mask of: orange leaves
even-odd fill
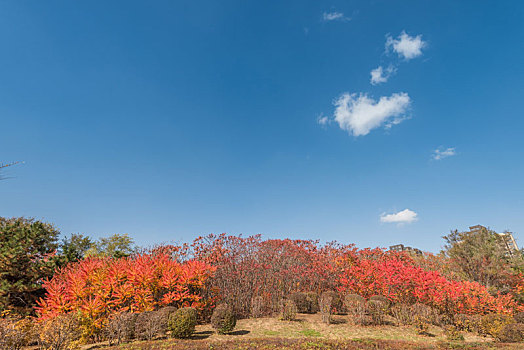
[[[207,279],[212,275],[214,268],[204,262],[190,261],[181,264],[164,252],[155,252],[155,254],[144,254],[131,258],[114,259],[110,258],[91,258],[69,265],[63,269],[58,271],[52,279],[43,283],[47,292],[45,298],[40,301],[37,311],[41,319],[51,318],[61,314],[79,311],[96,327],[101,326],[111,313],[125,310],[136,312],[152,310],[161,305],[173,305],[177,306],[198,305],[201,299],[200,295]]]

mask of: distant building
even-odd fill
[[[410,254],[421,255],[424,253],[419,249],[407,246],[405,246],[402,244],[398,244],[396,245],[390,246],[389,249],[393,251],[404,251],[410,253]]]
[[[498,233],[494,232],[501,238],[501,245],[509,256],[513,257],[519,250],[518,246],[511,232]],[[473,233],[478,233],[482,231],[483,230],[487,230],[487,228],[481,225],[477,225],[469,227],[470,231],[468,232]]]

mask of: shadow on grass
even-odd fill
[[[331,320],[331,324],[345,324],[349,322],[344,318],[334,318]]]
[[[202,332],[197,332],[193,333],[193,334],[190,339],[201,340],[209,338],[213,333],[212,331],[200,331]]]
[[[250,333],[250,331],[246,330],[238,330],[236,331],[235,331],[228,333],[228,335],[239,336],[245,335]]]

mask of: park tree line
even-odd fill
[[[37,301],[44,296],[43,281],[51,278],[57,271],[71,263],[80,261],[88,257],[107,257],[116,259],[130,256],[145,249],[135,246],[133,239],[126,234],[116,234],[96,239],[83,234],[76,233],[63,237],[58,229],[52,224],[29,218],[0,218],[0,311],[9,310],[22,314],[32,314]],[[454,231],[443,237],[446,243],[439,255],[427,254],[415,259],[423,267],[438,271],[450,279],[476,282],[486,287],[492,293],[507,293],[513,288],[524,271],[524,261],[522,251],[510,258],[501,247],[498,235],[492,230],[484,229],[476,233]],[[524,301],[524,294],[520,298]]]
[[[90,256],[103,256],[115,258],[130,256],[136,250],[133,240],[126,234],[117,234],[97,239],[93,239],[83,234],[73,234],[60,240],[60,231],[53,225],[39,220],[24,218],[6,218],[0,217],[0,312],[7,310],[22,314],[32,314],[37,301],[44,296],[43,281],[52,277],[56,271],[72,262],[76,262]]]

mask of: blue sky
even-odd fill
[[[96,237],[128,232],[139,244],[189,240],[207,233],[262,234],[266,237],[317,238],[374,247],[402,243],[430,251],[439,251],[445,233],[477,224],[514,231],[518,240],[524,232],[524,125],[522,106],[524,94],[524,3],[517,1],[314,1],[185,1],[125,1],[4,1],[0,3],[0,162],[25,161],[3,172],[11,178],[0,182],[0,216],[31,216],[55,223],[65,235],[76,231]]]

